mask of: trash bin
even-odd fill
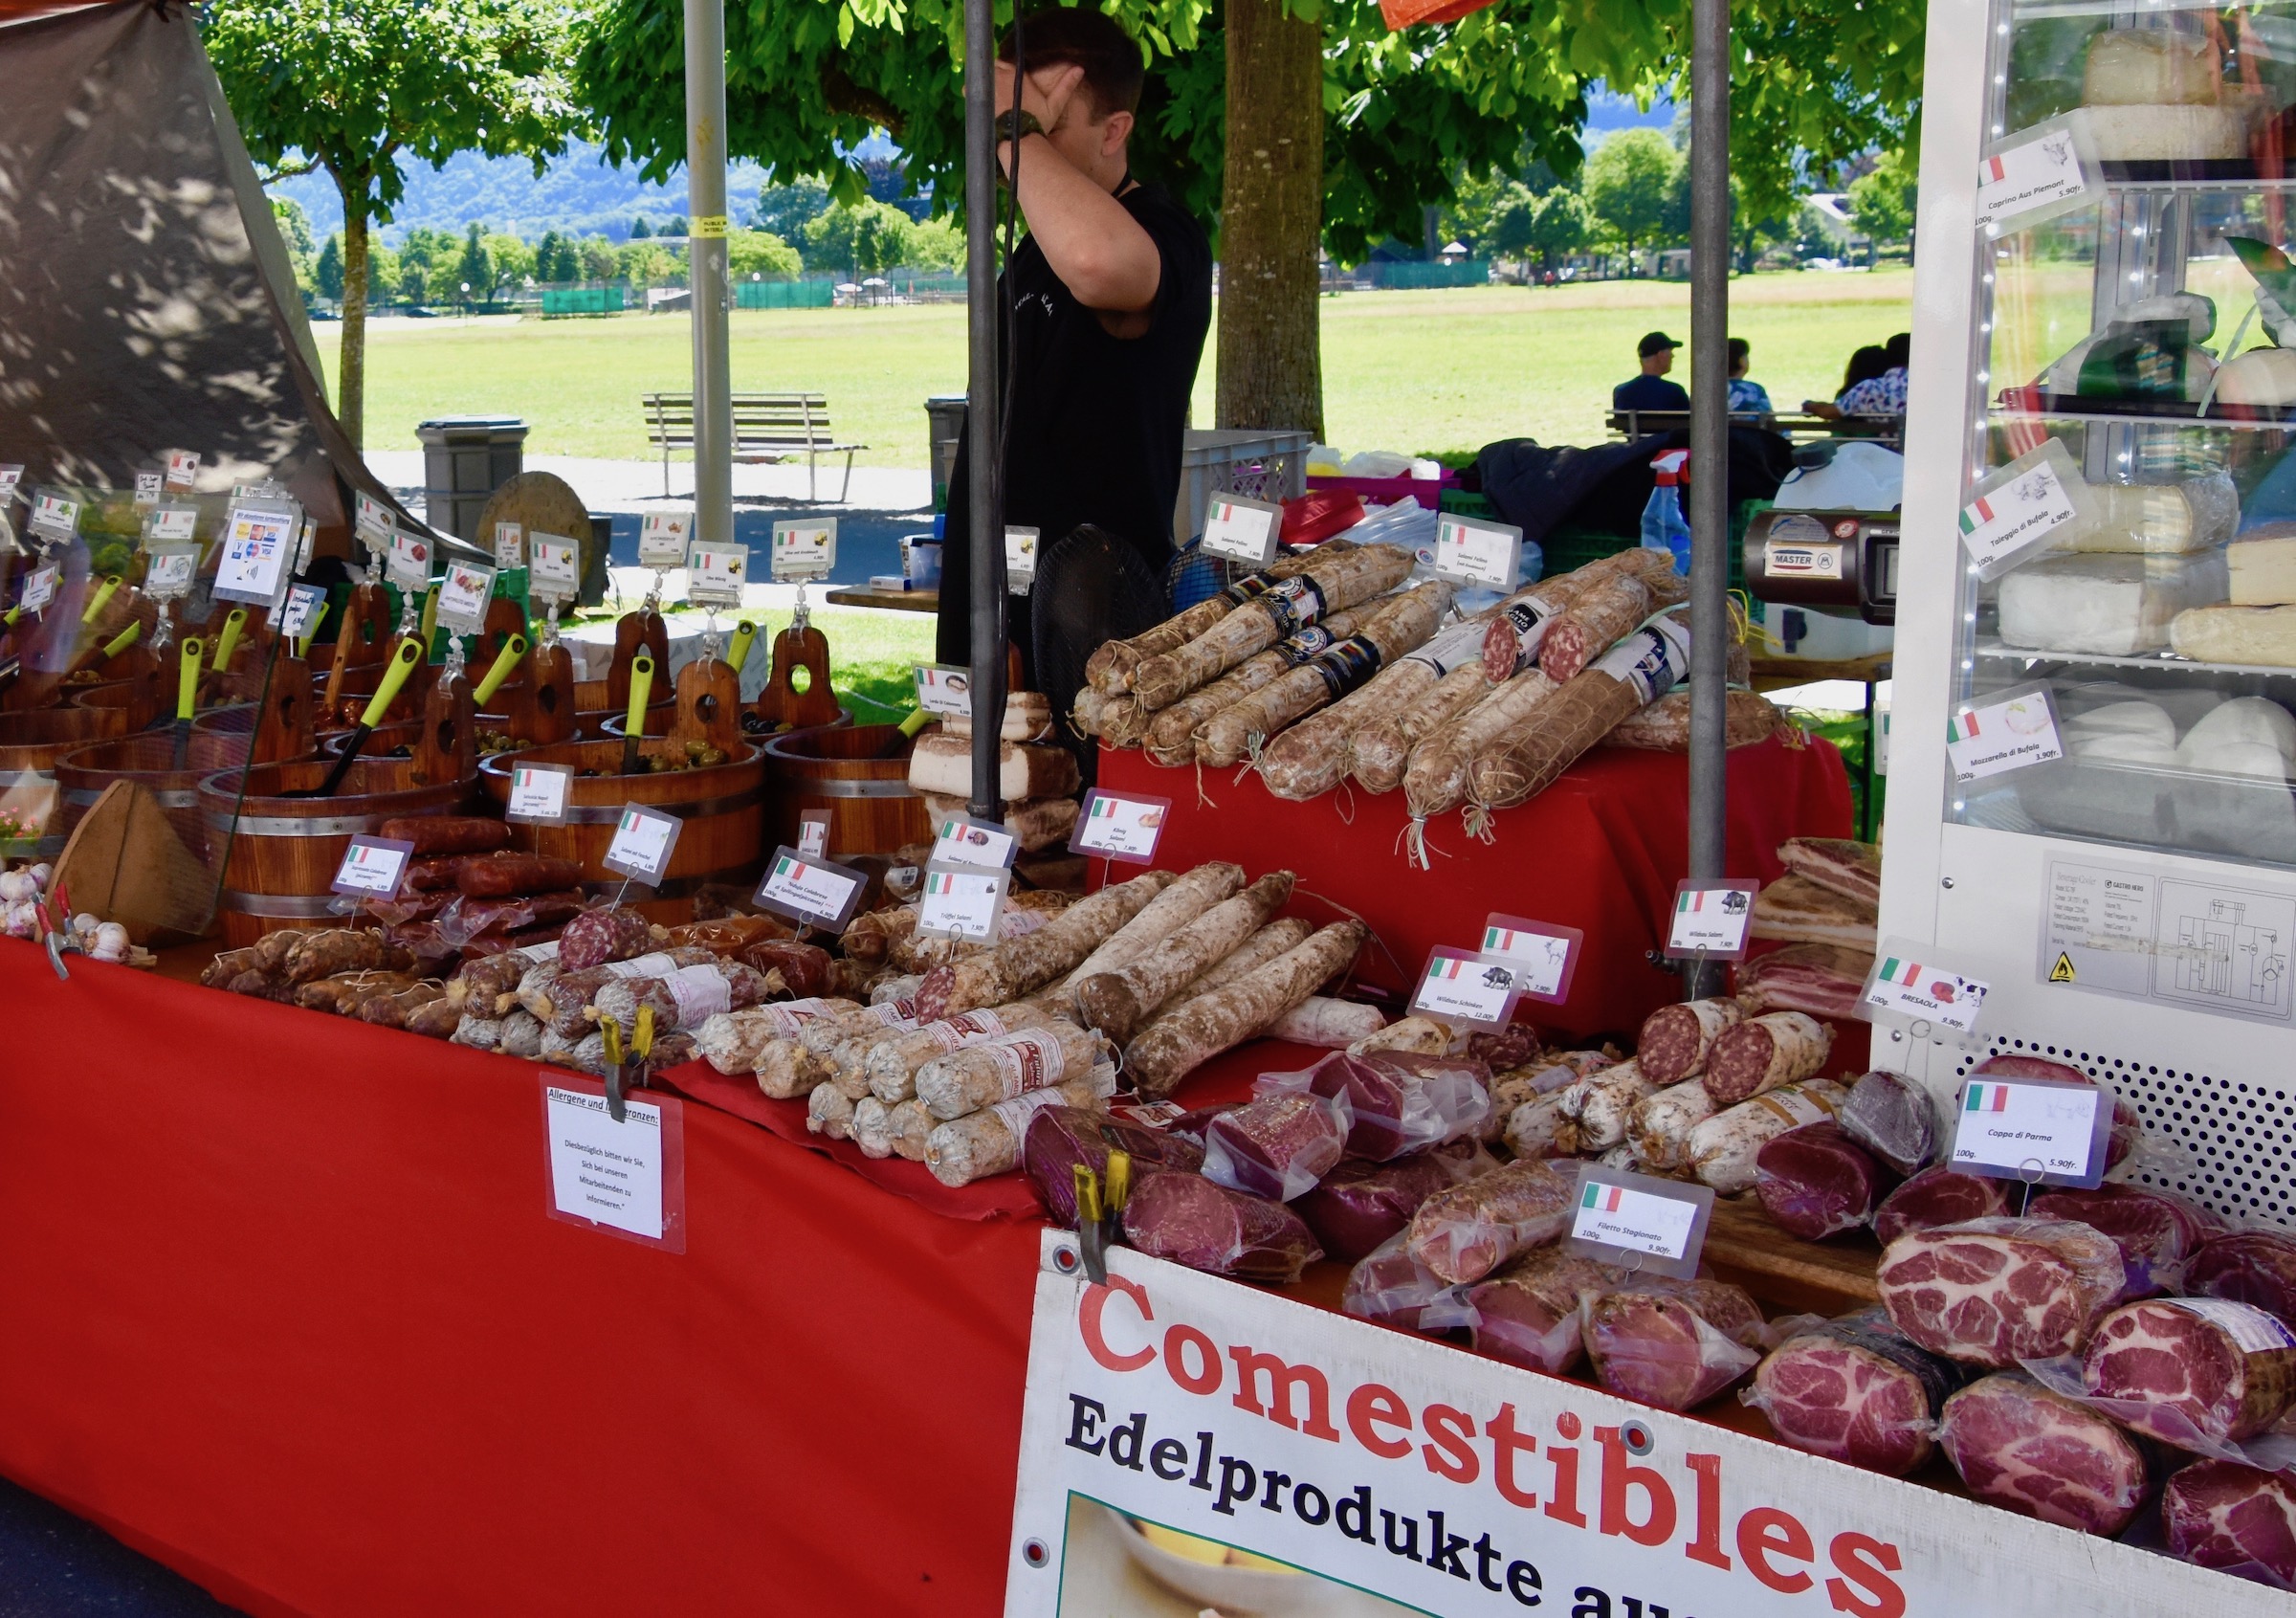
[[[959,442],[966,420],[968,402],[966,395],[930,396],[925,403],[929,420],[929,453],[934,510],[944,510],[958,453]]]
[[[432,419],[420,424],[416,432],[425,453],[426,521],[433,527],[476,543],[481,539],[476,531],[486,501],[497,489],[522,472],[522,447],[529,429],[521,419],[511,416],[469,416]]]

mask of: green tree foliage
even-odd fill
[[[497,270],[478,224],[475,222],[468,227],[467,236],[453,266],[456,293],[464,299],[483,301],[491,299],[497,277]]]
[[[569,12],[558,0],[211,0],[202,13],[206,46],[254,158],[280,172],[324,169],[336,182],[344,212],[344,289],[338,412],[353,445],[363,438],[364,319],[370,277],[369,225],[387,221],[403,191],[402,157],[439,165],[458,150],[532,158],[538,174],[584,124],[565,85]]]
[[[1583,195],[1574,187],[1555,186],[1538,195],[1518,182],[1505,186],[1493,210],[1483,247],[1497,255],[1534,261],[1541,272],[1556,269],[1557,262],[1592,246],[1598,228]]]
[[[1659,245],[1666,239],[1678,172],[1683,166],[1682,156],[1663,134],[1650,128],[1626,128],[1610,135],[1587,160],[1583,187],[1589,211],[1632,257],[1639,249]]]
[[[761,190],[755,219],[757,227],[786,241],[797,239],[805,225],[828,209],[830,201],[828,185],[813,175],[804,175],[786,184],[767,186]]]
[[[620,277],[619,256],[612,243],[605,236],[592,235],[582,238],[578,251],[578,279],[589,282],[603,282],[614,280]]]
[[[733,229],[728,235],[729,273],[737,279],[747,279],[757,275],[770,280],[794,280],[802,273],[802,260],[798,250],[778,235],[760,230]]]
[[[319,291],[315,277],[314,244],[307,214],[300,205],[290,198],[272,195],[269,200],[283,241],[287,249],[292,269],[298,287],[307,300]]]
[[[645,218],[639,217],[633,220],[629,233],[631,240],[650,238],[653,233],[652,229]]]
[[[508,290],[523,286],[529,278],[540,280],[536,271],[539,260],[538,250],[514,233],[491,233],[485,237],[485,245],[497,277],[489,296],[499,297]]]
[[[806,259],[810,267],[839,271],[858,278],[880,274],[903,264],[914,227],[906,215],[890,205],[866,196],[856,203],[838,203],[807,224],[801,233]]]
[[[1848,188],[1849,213],[1857,228],[1879,244],[1908,241],[1915,231],[1916,180],[1913,165],[1903,148],[1887,153],[1873,170],[1854,181]]]
[[[930,219],[913,223],[906,233],[902,266],[910,269],[956,272],[964,269],[966,262],[966,240],[961,231],[953,221]]]
[[[684,258],[649,238],[627,242],[616,255],[617,267],[610,278],[620,278],[638,289],[675,284],[683,279],[685,269]]]
[[[314,268],[314,283],[320,297],[338,302],[343,294],[343,260],[341,233],[330,233],[318,255]]]

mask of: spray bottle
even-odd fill
[[[1677,449],[1661,453],[1651,463],[1656,475],[1655,485],[1641,519],[1641,546],[1671,555],[1677,574],[1688,577],[1690,567],[1690,533],[1680,503],[1679,485],[1688,480],[1688,450]]]

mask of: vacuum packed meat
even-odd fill
[[[1761,1313],[1741,1288],[1711,1279],[1671,1280],[1651,1277],[1588,1299],[1583,1321],[1586,1352],[1602,1385],[1623,1397],[1668,1409],[1689,1410],[1722,1391],[1758,1363],[1764,1329]]]
[[[1873,1159],[1834,1122],[1820,1121],[1784,1133],[1762,1145],[1755,1158],[1756,1191],[1765,1208],[1779,1228],[1803,1240],[1817,1240],[1869,1222],[1883,1178]]]
[[[2173,1475],[2163,1492],[2161,1519],[2169,1554],[2199,1566],[2218,1569],[2286,1589],[2296,1588],[2296,1478],[2285,1472],[2265,1471],[2225,1460],[2202,1460]]]
[[[1761,1362],[1743,1401],[1763,1410],[1777,1437],[1799,1450],[1888,1475],[1905,1476],[1925,1463],[1932,1452],[1935,1417],[1961,1378],[1953,1363],[1911,1341],[1894,1327],[1882,1308],[1875,1306],[1796,1332]]]
[[[1137,1181],[1121,1216],[1126,1242],[1139,1251],[1191,1268],[1238,1279],[1283,1284],[1294,1282],[1306,1265],[1323,1256],[1307,1226],[1285,1205],[1233,1190],[1198,1174],[1153,1172]]]
[[[1838,1119],[1844,1133],[1898,1176],[1916,1174],[1935,1154],[1938,1142],[1935,1111],[1927,1093],[1920,1085],[1897,1075],[1876,1070],[1862,1076],[1851,1085]]]
[[[2184,1286],[2187,1293],[2229,1299],[2255,1305],[2296,1327],[2296,1235],[2259,1230],[2221,1234],[2207,1241],[2185,1268]]]
[[[1329,1171],[1314,1187],[1294,1200],[1293,1207],[1314,1232],[1327,1255],[1349,1263],[1367,1255],[1401,1232],[1428,1197],[1469,1176],[1471,1169],[1490,1166],[1490,1160],[1470,1142],[1449,1148],[1424,1150],[1381,1163],[1351,1158]]]
[[[1074,1166],[1082,1163],[1105,1179],[1110,1153],[1120,1150],[1132,1158],[1134,1176],[1157,1167],[1189,1174],[1200,1170],[1204,1154],[1201,1143],[1186,1137],[1117,1119],[1096,1110],[1054,1105],[1032,1115],[1023,1138],[1023,1166],[1053,1222],[1072,1229],[1076,1222]]]
[[[1278,1201],[1288,1201],[1310,1190],[1323,1174],[1338,1163],[1345,1150],[1352,1111],[1344,1094],[1336,1097],[1293,1092],[1263,1096],[1221,1114],[1206,1127],[1204,1174],[1224,1186]]]
[[[2144,1300],[2116,1309],[2100,1321],[2082,1361],[2083,1385],[2123,1424],[2181,1448],[2196,1448],[2206,1442],[2237,1442],[2270,1428],[2296,1401],[2296,1334],[2273,1316],[2249,1305],[2215,1298]]]
[[[2010,1208],[2006,1181],[1971,1174],[1941,1164],[1921,1171],[1889,1193],[1875,1211],[1875,1235],[1886,1249],[1909,1232],[2005,1215]]]
[[[1544,1160],[1522,1160],[1434,1194],[1419,1207],[1408,1229],[1408,1241],[1414,1256],[1449,1284],[1482,1279],[1517,1252],[1556,1239],[1569,1226],[1575,1183]]]
[[[1263,1096],[1302,1090],[1322,1097],[1345,1097],[1350,1104],[1351,1122],[1346,1143],[1348,1156],[1379,1161],[1478,1132],[1490,1109],[1488,1067],[1478,1059],[1372,1051],[1358,1056],[1340,1051],[1302,1072],[1262,1075],[1254,1087]]]
[[[2087,1227],[2064,1221],[1991,1218],[1906,1234],[1886,1249],[1876,1278],[1883,1301],[1896,1326],[1918,1344],[1954,1359],[1998,1368],[2077,1352],[2123,1281],[2119,1254],[2109,1238]]]
[[[1548,1247],[1532,1252],[1468,1290],[1464,1299],[1474,1315],[1469,1336],[1474,1351],[1512,1364],[1558,1376],[1576,1369],[1584,1355],[1583,1303],[1628,1282],[1625,1270]]]
[[[2126,1277],[2117,1303],[2182,1290],[2187,1262],[2223,1224],[2217,1216],[2175,1193],[2124,1183],[2107,1182],[2091,1189],[2069,1187],[2046,1190],[2033,1197],[2027,1210],[2036,1217],[2071,1220],[2091,1226],[2113,1239],[2121,1253]]]
[[[2060,1526],[2107,1537],[2117,1536],[2130,1524],[2152,1493],[2152,1477],[2139,1445],[2100,1412],[2047,1389],[2021,1372],[2003,1372],[1976,1381],[1945,1401],[1938,1436],[1939,1446],[1973,1495],[1980,1500]]]

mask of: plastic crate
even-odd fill
[[[1640,540],[1614,534],[1566,526],[1554,529],[1540,542],[1546,557],[1545,576],[1552,577],[1633,547]],[[1733,511],[1728,552],[1728,588],[1740,591],[1744,590],[1743,539],[1755,516],[1770,508],[1772,501],[1758,499],[1742,501]]]
[[[1443,512],[1472,518],[1498,521],[1496,509],[1487,498],[1480,493],[1446,487],[1441,492],[1438,509]]]

